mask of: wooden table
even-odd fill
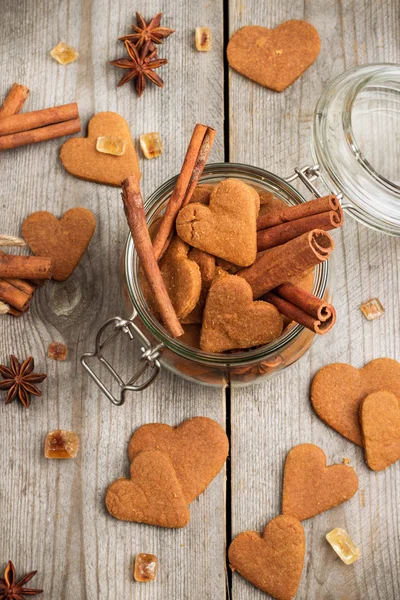
[[[297,600],[394,600],[400,598],[400,462],[378,475],[366,468],[361,450],[324,425],[311,410],[308,394],[311,378],[321,366],[339,360],[359,367],[377,356],[400,358],[398,274],[399,240],[372,232],[348,218],[343,230],[335,234],[337,275],[335,299],[339,319],[335,331],[317,342],[297,364],[264,385],[232,390],[210,389],[186,382],[164,372],[147,391],[130,397],[122,408],[112,406],[83,371],[79,361],[81,354],[91,348],[99,324],[122,310],[117,275],[127,229],[118,190],[78,180],[65,173],[58,159],[60,139],[3,153],[0,160],[2,218],[0,233],[19,235],[22,220],[35,210],[48,210],[58,215],[75,206],[89,207],[99,221],[94,239],[72,278],[63,283],[51,283],[36,295],[30,313],[21,319],[0,318],[0,363],[7,363],[9,354],[35,357],[38,370],[49,373],[42,399],[35,400],[29,410],[0,403],[0,444],[3,467],[0,491],[0,567],[12,558],[20,574],[38,568],[36,585],[45,588],[43,598],[50,599],[254,600],[267,597],[226,568],[226,544],[243,529],[261,529],[280,509],[283,463],[289,448],[304,441],[320,445],[332,463],[348,457],[359,475],[360,491],[348,503],[304,523],[307,540],[307,554]],[[356,65],[378,62],[400,62],[398,3],[394,0],[330,0],[265,2],[225,0],[192,1],[62,0],[2,0],[0,95],[16,80],[32,89],[25,111],[77,100],[84,125],[96,111],[115,110],[128,119],[136,143],[143,132],[159,131],[165,146],[163,157],[149,162],[140,155],[145,196],[178,171],[194,124],[201,121],[215,127],[218,133],[210,161],[247,162],[287,176],[295,166],[310,164],[310,130],[316,99],[331,78]],[[226,475],[223,471],[191,506],[191,524],[183,530],[169,531],[116,521],[104,508],[104,492],[111,481],[128,473],[127,444],[133,431],[144,423],[158,421],[174,425],[198,414],[218,420],[230,432],[231,450]],[[273,26],[292,18],[308,20],[316,26],[322,38],[322,50],[316,64],[287,91],[278,95],[252,83],[223,65],[226,37],[245,24]],[[166,83],[164,91],[151,86],[139,100],[130,87],[115,88],[121,73],[107,62],[124,54],[117,37],[129,32],[136,8],[148,18],[160,10],[164,12],[164,24],[177,30],[160,53],[170,61],[160,72]],[[45,433],[57,427],[76,430],[82,444],[78,459],[69,462],[47,461],[42,457]],[[324,540],[325,533],[337,525],[349,530],[361,548],[362,558],[351,568],[342,564]],[[156,582],[143,586],[132,581],[132,563],[137,552],[154,552],[161,561]],[[61,39],[80,49],[80,60],[66,67],[59,66],[48,53]],[[384,317],[371,324],[362,317],[358,304],[377,295],[387,310]],[[201,25],[212,27],[213,49],[206,55],[194,50],[194,27]],[[52,340],[63,341],[69,348],[68,361],[60,364],[47,358],[47,347]],[[111,357],[127,374],[132,368],[132,351],[121,342]]]

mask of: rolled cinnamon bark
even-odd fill
[[[24,311],[20,311],[15,308],[10,306],[8,312],[8,314],[10,314],[14,316],[15,317],[19,317],[29,310],[29,305]]]
[[[275,290],[265,294],[262,299],[274,305],[279,311],[282,314],[289,318],[289,319],[298,323],[318,334],[323,335],[332,329],[336,321],[336,313],[333,306],[330,307],[330,316],[322,320],[306,312],[299,307],[282,297],[276,294]]]
[[[332,305],[322,300],[306,290],[290,282],[285,282],[273,290],[273,292],[306,312],[320,321],[326,321],[330,319],[335,309]]]
[[[8,255],[2,253],[0,256],[0,277],[6,279],[36,279],[50,279],[52,274],[51,270],[52,262],[51,258],[46,257],[28,256],[22,256]]]
[[[245,278],[252,288],[254,300],[258,298],[272,289],[294,277],[299,276],[310,268],[328,259],[330,254],[334,247],[334,242],[331,236],[326,232],[316,229],[300,236],[284,244],[265,251],[255,262],[252,266],[239,270],[236,275]]]
[[[30,297],[22,291],[18,289],[6,281],[0,279],[0,299],[2,300],[19,311],[24,312],[29,306],[30,301]]]
[[[35,111],[18,114],[13,114],[5,117],[0,120],[0,136],[36,129],[47,125],[51,125],[79,118],[78,104],[75,102],[68,104],[59,106]]]
[[[215,135],[215,130],[202,124],[196,124],[187,151],[182,168],[156,234],[153,245],[156,258],[159,260],[166,250],[172,237],[174,229],[176,217],[180,209],[190,201],[194,190],[202,173],[212,146]]]
[[[257,229],[259,230],[306,217],[330,211],[338,212],[341,208],[340,203],[335,195],[329,195],[324,197],[311,200],[298,205],[283,207],[261,216],[257,219]]]
[[[145,213],[139,183],[136,176],[132,175],[122,182],[122,197],[125,213],[139,259],[150,289],[158,306],[161,317],[165,325],[173,336],[176,337],[182,336],[184,332],[175,312],[164,283],[158,264],[147,226]]]
[[[44,141],[77,133],[81,130],[80,118],[71,120],[47,126],[8,135],[0,136],[0,151],[14,148]]]
[[[16,317],[18,317],[22,315],[22,311],[19,311],[13,307],[10,306],[6,303],[1,300],[0,301],[0,315],[3,315],[10,314]]]
[[[326,231],[341,227],[343,223],[343,212],[340,206],[337,211],[330,211],[308,216],[264,229],[258,231],[257,236],[257,248],[259,252],[285,243],[305,233],[314,229],[320,229]]]
[[[14,83],[11,88],[0,109],[0,118],[16,114],[20,111],[29,94],[29,89],[25,86],[21,84]]]
[[[27,294],[31,298],[35,290],[36,286],[33,284],[31,282],[16,278],[8,278],[4,280],[6,281],[21,291],[22,291]]]

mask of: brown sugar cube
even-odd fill
[[[64,344],[57,342],[53,342],[49,345],[48,350],[48,357],[54,360],[60,361],[64,361],[66,358],[67,352],[67,348]]]
[[[79,449],[79,439],[76,433],[72,431],[62,430],[49,431],[46,437],[44,454],[45,458],[52,459],[70,459],[75,458]]]
[[[139,582],[147,582],[155,580],[157,572],[158,564],[158,557],[152,554],[141,553],[136,556],[135,560],[134,571],[134,579]]]

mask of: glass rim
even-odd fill
[[[344,128],[346,140],[349,147],[357,160],[370,175],[384,187],[386,187],[396,193],[400,193],[400,186],[390,180],[376,170],[364,155],[360,147],[354,132],[354,119],[353,111],[354,105],[361,93],[372,85],[381,83],[388,82],[388,69],[381,70],[374,72],[364,80],[359,82],[350,89],[347,95],[346,102],[349,108],[347,112],[344,116]],[[399,79],[398,85],[400,83],[400,65],[397,65],[396,73]]]
[[[379,209],[364,200],[360,190],[371,184],[375,187],[376,194],[389,194],[388,198],[395,198],[400,195],[400,187],[375,169],[359,150],[354,133],[354,124],[352,118],[352,109],[360,93],[376,82],[388,84],[386,89],[392,89],[392,85],[400,83],[400,65],[395,63],[375,63],[371,64],[356,66],[337,76],[330,81],[319,98],[315,108],[312,129],[311,152],[315,163],[319,164],[321,178],[328,190],[336,194],[340,192],[344,195],[345,200],[343,208],[349,215],[362,224],[386,234],[400,236],[400,221],[394,217],[388,207]],[[355,177],[350,168],[338,168],[338,164],[327,140],[326,126],[325,122],[328,118],[330,103],[334,101],[337,88],[348,84],[349,89],[343,93],[343,102],[341,123],[343,138],[352,158],[353,164],[361,166],[360,177],[365,177],[364,186],[360,189],[355,182],[359,180]]]
[[[238,366],[260,361],[268,356],[281,352],[286,346],[298,338],[305,329],[302,325],[296,324],[274,341],[259,347],[229,354],[225,353],[209,353],[190,346],[172,337],[163,325],[158,322],[149,309],[143,295],[139,281],[139,261],[130,232],[126,241],[124,253],[124,273],[130,300],[142,322],[155,338],[167,348],[183,358],[210,365],[233,365]],[[207,183],[217,176],[224,177],[242,176],[250,180],[257,178],[253,181],[254,185],[267,181],[276,185],[278,189],[286,191],[291,197],[293,204],[308,202],[299,192],[284,179],[273,173],[260,168],[240,163],[213,163],[206,166],[200,179],[199,183]],[[147,221],[149,225],[160,207],[168,198],[173,189],[178,176],[176,175],[157,188],[144,203]],[[328,261],[324,261],[315,267],[313,293],[322,299],[327,289],[329,268]]]

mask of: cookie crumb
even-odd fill
[[[351,461],[350,460],[349,458],[345,457],[343,459],[343,464],[348,465],[349,465]]]

